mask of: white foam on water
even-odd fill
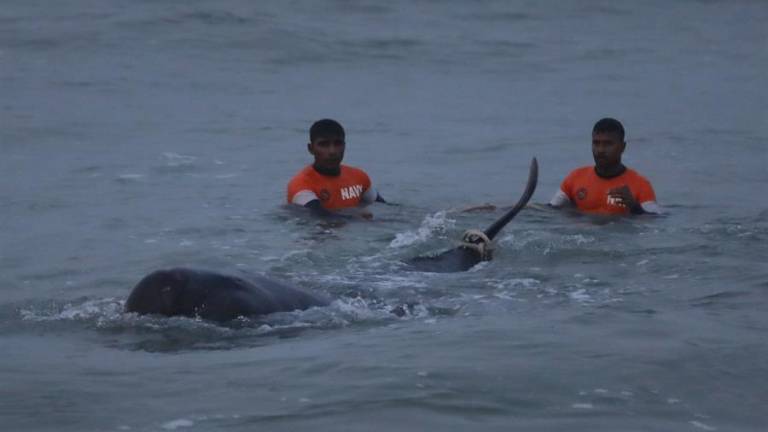
[[[703,423],[699,421],[693,420],[688,422],[690,424],[697,428],[707,431],[716,431],[717,429],[718,428]]]
[[[53,308],[49,307],[43,308],[33,306],[19,311],[22,320],[33,322],[59,322],[64,321],[84,323],[88,325],[94,325],[98,328],[113,328],[136,327],[160,331],[172,328],[203,330],[221,335],[231,335],[235,330],[206,321],[198,317],[160,317],[124,312],[125,299],[121,300],[113,298],[88,300],[80,304],[67,303],[62,306]]]
[[[171,167],[183,166],[184,165],[189,165],[193,163],[197,160],[197,157],[188,155],[184,155],[176,153],[170,152],[166,152],[162,154],[166,160],[166,164]]]
[[[546,256],[557,252],[564,249],[580,248],[584,245],[596,242],[596,237],[580,234],[574,234],[572,235],[565,235],[548,240],[542,253]],[[542,238],[536,240],[541,241],[546,240]]]
[[[444,210],[431,215],[427,215],[421,223],[420,227],[415,231],[407,231],[404,233],[398,233],[388,247],[395,248],[400,248],[423,242],[430,238],[436,232],[443,232],[447,229],[452,228],[455,224],[455,220],[447,218]]]
[[[373,309],[366,300],[360,297],[354,298],[341,298],[332,302],[332,307],[340,312],[344,315],[356,321],[374,318],[380,314]]]
[[[591,303],[593,299],[592,298],[586,290],[582,288],[583,289],[578,289],[568,294],[570,298],[579,302],[586,303]]]
[[[263,255],[259,258],[264,261],[286,261],[293,257],[297,255],[307,255],[311,253],[311,249],[299,249],[295,250],[289,251],[284,254],[280,256],[272,255]]]
[[[490,261],[482,261],[470,268],[467,272],[472,273],[480,271],[486,267],[490,265]]]
[[[427,288],[429,285],[424,280],[420,280],[415,276],[406,276],[388,275],[386,279],[382,279],[369,282],[370,285],[381,291],[389,291],[399,289],[404,287],[415,288]]]
[[[514,278],[516,279],[511,279],[499,281],[488,281],[489,285],[499,289],[529,289],[538,287],[541,283],[540,281],[532,278]]]
[[[132,181],[139,180],[143,179],[145,176],[144,174],[128,173],[125,174],[122,174],[117,176],[118,181],[119,180],[128,181]]]
[[[161,428],[165,430],[175,430],[183,428],[189,428],[194,426],[198,423],[201,423],[213,420],[218,420],[237,419],[241,418],[240,414],[224,415],[220,414],[218,415],[210,415],[196,416],[189,418],[182,418],[166,422],[161,425]],[[126,426],[127,430],[131,428]]]
[[[66,304],[60,312],[42,312],[31,309],[24,309],[20,310],[20,314],[23,320],[32,321],[80,320],[85,320],[95,318],[116,318],[122,313],[124,306],[124,300],[118,300],[114,298],[90,300],[78,305]]]
[[[592,409],[594,408],[593,404],[589,403],[575,403],[571,405],[572,408],[579,409]]]
[[[167,422],[162,425],[162,428],[166,430],[175,430],[181,428],[191,427],[195,424],[192,420],[184,419],[178,419],[171,421]]]
[[[268,333],[272,331],[273,331],[274,328],[271,326],[267,324],[262,324],[255,330],[260,333]]]
[[[325,284],[339,286],[347,286],[355,282],[346,277],[340,275],[334,274],[321,275],[319,274],[312,274],[306,273],[302,279],[310,282],[315,281],[319,281]]]
[[[494,297],[506,300],[517,300],[521,292],[535,290],[539,288],[542,282],[532,278],[514,278],[516,279],[500,280],[487,280],[486,283],[491,287],[495,289],[491,295]]]
[[[563,236],[563,241],[566,243],[574,243],[577,245],[581,245],[595,242],[595,237],[591,236],[587,236],[580,234],[576,234],[574,235],[567,235]]]

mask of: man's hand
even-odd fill
[[[628,208],[632,214],[640,214],[644,213],[642,207],[635,199],[631,191],[627,185],[623,185],[623,186],[611,189],[608,193],[608,200],[614,205]]]

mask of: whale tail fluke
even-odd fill
[[[467,230],[463,236],[461,244],[455,248],[433,256],[422,256],[413,258],[407,261],[412,270],[430,272],[455,272],[468,270],[480,262],[492,259],[493,239],[526,205],[531,198],[536,188],[538,177],[538,162],[534,156],[530,164],[528,180],[523,194],[515,206],[507,212],[484,231],[474,230]]]
[[[506,213],[491,225],[484,231],[485,235],[491,240],[516,216],[518,212],[524,208],[529,201],[536,189],[538,178],[538,163],[536,158],[534,157],[530,164],[528,180],[523,194],[515,206]]]

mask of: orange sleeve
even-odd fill
[[[639,176],[637,184],[636,195],[636,199],[640,204],[651,201],[655,202],[656,198],[655,193],[651,184],[648,180],[641,176]]]
[[[567,196],[572,202],[576,202],[575,201],[572,190],[573,188],[573,184],[575,173],[575,171],[571,171],[562,182],[560,186],[560,190],[567,195]]]
[[[289,204],[292,203],[294,196],[299,192],[303,190],[311,190],[304,177],[298,174],[289,181],[287,188],[287,201]]]
[[[369,176],[368,177],[367,173],[361,170],[361,180],[363,185],[364,191],[366,191],[371,188],[372,183]]]

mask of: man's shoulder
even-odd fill
[[[311,164],[303,167],[294,175],[294,178],[306,176],[311,175],[314,171],[314,170]]]
[[[347,177],[351,177],[365,179],[369,180],[369,176],[365,171],[360,168],[355,167],[346,165],[341,165],[342,176]]]
[[[641,182],[646,183],[650,185],[650,181],[644,176],[642,175],[637,171],[631,168],[627,168],[625,175],[629,178]]]
[[[290,179],[289,184],[293,184],[307,180],[311,177],[312,173],[312,165],[307,165],[300,170]]]
[[[356,174],[360,174],[367,175],[367,173],[362,169],[357,167],[341,164],[341,168],[344,173]]]
[[[583,166],[572,170],[566,177],[566,179],[572,179],[584,177],[589,175],[594,172],[594,166]]]

